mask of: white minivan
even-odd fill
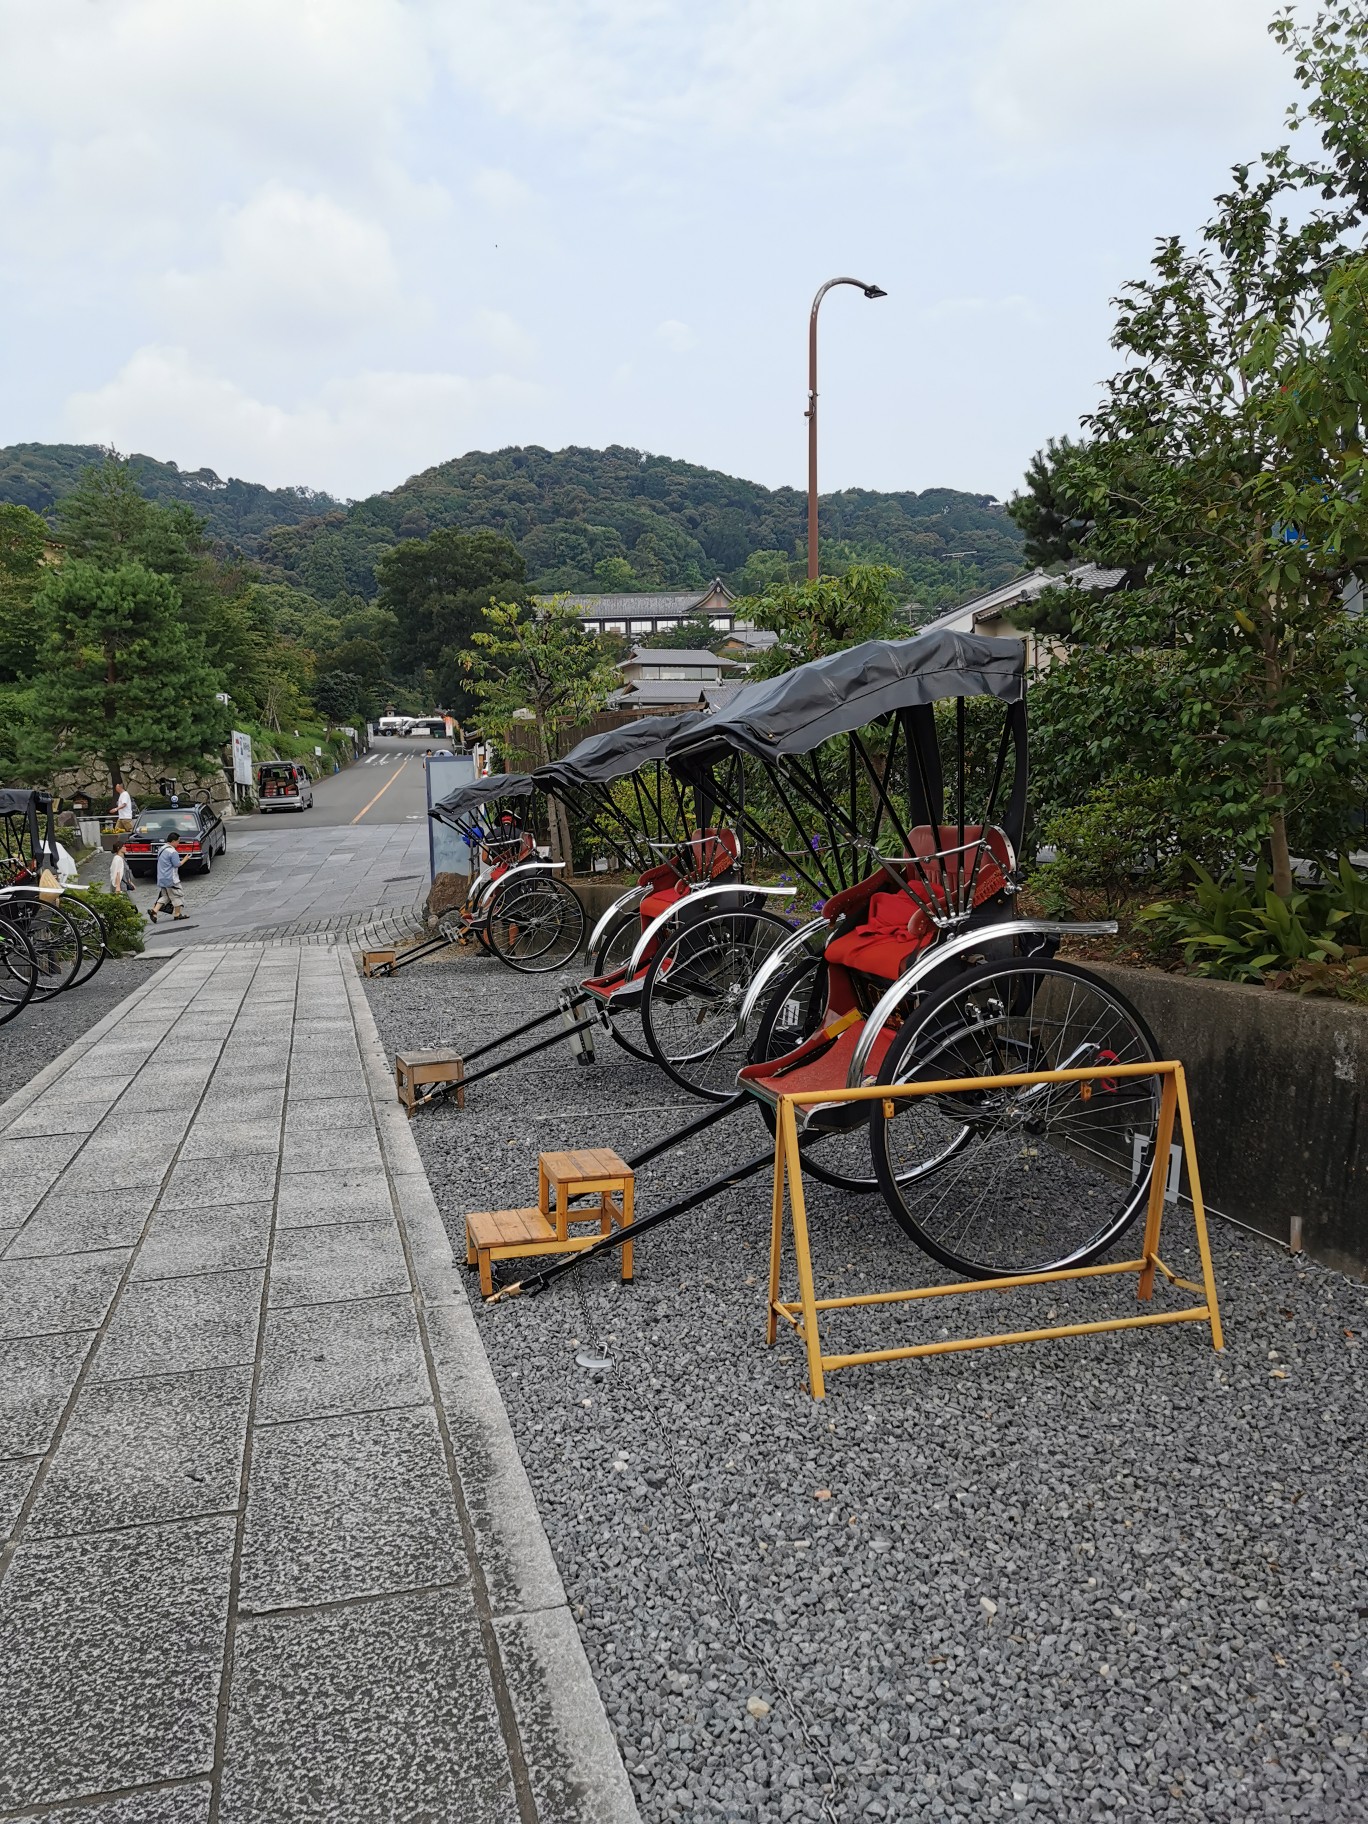
[[[412,730],[412,719],[406,716],[390,715],[381,717],[377,725],[377,732],[382,735],[392,735],[407,736]]]

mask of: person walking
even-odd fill
[[[116,830],[131,833],[134,819],[134,808],[132,799],[126,785],[121,783],[116,798],[114,810]]]
[[[125,859],[124,853],[126,838],[118,835],[113,844],[110,859],[109,870],[110,892],[117,897],[127,894],[130,898],[134,897],[131,872]]]
[[[156,874],[158,892],[149,911],[149,917],[153,923],[157,921],[159,910],[170,909],[173,919],[183,919],[185,915],[179,868],[180,858],[173,841],[165,838],[157,855]]]

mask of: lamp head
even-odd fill
[[[869,299],[885,298],[888,294],[881,288],[876,285],[870,285],[863,288],[865,297]]]

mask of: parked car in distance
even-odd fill
[[[226,853],[227,837],[225,823],[209,805],[197,804],[184,808],[147,811],[138,817],[124,850],[126,863],[137,877],[155,876],[157,851],[165,840],[172,841],[184,865],[196,865],[205,875],[211,872],[214,855]]]
[[[308,771],[301,763],[290,761],[274,761],[261,764],[257,770],[258,809],[262,812],[288,810],[302,811],[313,806],[314,800],[312,783]]]

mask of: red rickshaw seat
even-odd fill
[[[855,910],[867,889],[868,899],[863,922],[829,940],[825,952],[826,961],[882,980],[895,981],[911,957],[933,942],[937,929],[927,909],[948,907],[959,884],[962,862],[973,874],[974,853],[937,855],[936,850],[954,847],[960,840],[957,826],[941,826],[938,833],[929,826],[917,826],[910,832],[913,854],[924,858],[924,873],[905,863],[908,891],[876,891],[877,881],[888,878],[882,871],[844,894],[827,902],[827,913]],[[989,828],[985,842],[986,853],[974,881],[973,903],[976,908],[1001,893],[1011,861],[1007,839],[999,829]],[[977,844],[984,833],[981,826],[967,826],[963,833],[964,844]]]

